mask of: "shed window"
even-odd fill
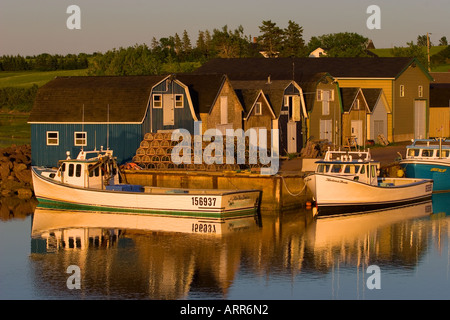
[[[255,115],[262,115],[262,104],[261,102],[257,102],[255,106]]]
[[[85,132],[75,132],[74,135],[74,145],[77,146],[87,146],[87,133]]]
[[[181,94],[176,94],[175,97],[175,107],[178,108],[183,108],[184,106],[184,102],[183,95]]]
[[[162,108],[162,95],[160,94],[157,94],[153,95],[153,108]]]
[[[46,135],[47,137],[47,145],[59,145],[59,132],[55,131],[47,131]]]
[[[322,90],[318,89],[317,91],[316,98],[317,96],[317,101],[322,101]]]
[[[405,89],[404,85],[400,85],[400,97],[404,97],[405,95]]]
[[[423,86],[419,85],[418,88],[418,95],[419,97],[423,97]]]

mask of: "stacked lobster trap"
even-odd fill
[[[181,151],[176,149],[177,154],[184,159],[179,163],[172,161],[172,151],[182,141],[172,141],[172,136],[171,132],[159,132],[155,133],[146,133],[132,161],[144,169],[173,170],[223,171],[235,171],[245,169],[262,168],[270,165],[259,162],[260,158],[258,149],[249,147],[248,138],[245,139],[245,143],[237,143],[235,138],[233,150],[227,149],[225,138],[222,144],[222,151],[218,148],[207,148],[213,142],[209,141],[202,141],[200,146],[195,144],[200,143],[194,140],[194,136],[191,136],[190,147],[185,148]],[[222,157],[222,163],[217,163],[216,159]],[[244,158],[244,164],[238,164],[239,159],[241,163]],[[264,151],[270,156],[270,150]],[[190,161],[186,161],[186,157],[189,157]]]

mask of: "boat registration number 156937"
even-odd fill
[[[199,206],[215,206],[216,204],[216,198],[211,197],[207,197],[195,196],[197,197],[192,197],[192,205]]]

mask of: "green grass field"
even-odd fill
[[[4,71],[0,72],[0,88],[5,87],[30,87],[34,84],[38,85],[39,87],[43,85],[54,78],[58,76],[82,76],[87,74],[87,69],[82,69],[78,70],[63,70],[43,72],[41,71],[26,71],[8,72]]]
[[[13,144],[19,145],[30,144],[30,138],[31,134],[30,130],[30,126],[27,122],[29,116],[28,114],[12,113],[0,113],[0,148],[11,146]]]

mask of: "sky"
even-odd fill
[[[260,35],[259,28],[264,20],[270,20],[285,29],[290,19],[303,27],[303,38],[307,43],[312,36],[342,32],[355,32],[372,40],[376,48],[390,48],[394,46],[406,46],[406,42],[417,41],[417,36],[429,32],[432,43],[437,45],[441,37],[445,35],[450,42],[450,0],[293,0],[167,0],[161,1],[139,0],[0,0],[0,55],[36,55],[42,53],[56,54],[105,52],[115,48],[132,46],[136,44],[150,44],[153,37],[158,39],[188,32],[192,45],[196,42],[199,31],[219,29],[226,25],[232,30],[242,25],[246,36],[256,37]],[[380,29],[371,29],[367,28],[367,20],[371,18],[373,12],[367,13],[367,8],[372,5],[380,7]],[[71,4],[80,7],[80,29],[68,29],[67,20],[71,20],[73,12],[66,13]]]

